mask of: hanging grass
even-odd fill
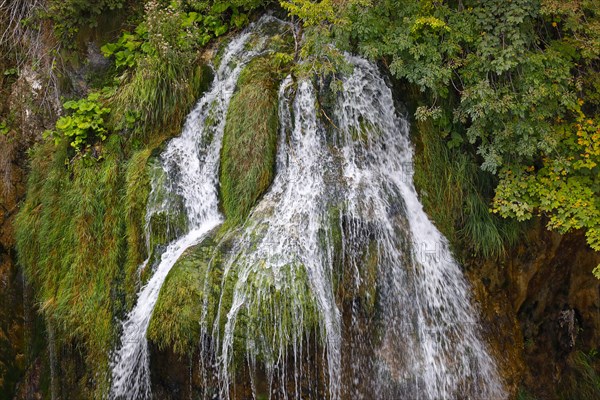
[[[487,173],[480,170],[475,162],[469,154],[449,147],[441,132],[431,122],[416,121],[416,127],[419,137],[420,147],[415,158],[415,168],[414,181],[420,193],[421,200],[427,212],[441,232],[458,248],[465,248],[468,255],[494,259],[505,255],[508,249],[516,243],[522,229],[517,221],[501,219],[489,212],[489,200],[484,194],[491,191],[492,186]]]
[[[220,189],[223,209],[229,224],[235,224],[242,221],[259,198],[266,191],[273,179],[274,175],[278,129],[278,90],[279,76],[273,66],[272,57],[259,57],[249,63],[242,72],[238,82],[238,89],[232,99],[229,107],[223,140],[221,160]]]
[[[61,344],[68,345],[75,342],[87,365],[88,375],[84,381],[93,397],[99,397],[107,390],[109,353],[116,338],[115,317],[122,315],[135,299],[137,280],[136,268],[147,253],[143,232],[146,204],[149,188],[147,161],[153,150],[148,148],[135,152],[128,158],[122,150],[124,138],[112,134],[102,148],[103,160],[94,161],[82,156],[70,160],[68,144],[63,140],[58,147],[48,142],[37,146],[32,152],[27,197],[17,216],[16,235],[19,261],[34,288],[41,311],[47,321],[52,321]]]
[[[182,54],[178,56],[175,52],[172,58],[167,60],[154,56],[149,56],[141,59],[125,84],[120,87],[113,99],[115,124],[132,130],[134,138],[151,141],[153,135],[161,135],[165,131],[179,131],[185,117],[202,92],[209,86],[212,80],[212,73],[209,67],[199,63],[188,54]]]

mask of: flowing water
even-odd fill
[[[241,338],[251,372],[257,369],[257,359],[262,361],[263,378],[251,375],[253,391],[258,386],[257,379],[267,380],[268,395],[283,398],[335,398],[498,399],[505,397],[496,369],[478,332],[477,313],[470,302],[467,283],[449,251],[447,242],[425,215],[412,182],[412,152],[408,124],[395,110],[392,94],[376,67],[360,58],[347,57],[355,72],[342,80],[342,88],[330,107],[316,108],[318,88],[308,81],[300,81],[295,91],[290,77],[283,82],[280,92],[280,116],[281,132],[277,160],[277,174],[271,188],[251,214],[224,269],[225,277],[235,281],[231,303],[220,302],[219,311],[227,316],[222,334],[218,322],[203,334],[216,338],[220,398],[230,398],[235,361],[236,343]],[[320,361],[306,356],[306,343],[310,341],[315,329],[322,349],[326,392],[311,380],[302,363]]]
[[[424,213],[412,182],[413,153],[407,120],[397,113],[392,94],[376,66],[358,57],[346,56],[354,71],[341,78],[336,92],[308,80],[295,81],[289,77],[282,82],[279,95],[280,129],[274,182],[242,226],[230,232],[231,245],[220,264],[208,265],[206,287],[212,286],[212,271],[221,268],[221,289],[215,305],[207,296],[201,316],[200,366],[204,373],[204,398],[233,398],[243,370],[248,371],[246,384],[256,397],[307,399],[338,398],[367,399],[502,399],[506,397],[498,373],[479,332],[477,311],[471,303],[468,286],[443,237]],[[161,158],[168,190],[182,197],[190,231],[168,245],[152,278],[140,292],[137,303],[124,322],[121,346],[114,358],[111,398],[150,398],[149,358],[145,335],[162,282],[185,249],[200,242],[220,221],[217,194],[219,153],[227,108],[242,66],[265,48],[246,49],[253,26],[228,44],[211,90],[203,97],[189,117],[181,137],[170,141]],[[152,200],[148,207],[150,213],[169,208]]]
[[[142,399],[151,397],[149,358],[146,331],[163,282],[173,266],[186,249],[198,243],[214,228],[223,221],[218,209],[218,196],[217,192],[219,157],[227,109],[239,75],[245,64],[260,53],[260,42],[251,50],[246,49],[246,45],[257,26],[253,24],[229,44],[224,53],[210,90],[201,99],[187,118],[182,134],[169,142],[160,159],[165,178],[159,181],[153,180],[147,211],[147,232],[152,214],[172,211],[174,198],[183,200],[183,206],[187,220],[188,232],[172,242],[166,247],[150,280],[140,291],[135,307],[130,311],[122,324],[123,329],[119,348],[113,357],[111,398]],[[264,17],[257,23],[259,27],[270,21],[271,17]],[[165,191],[168,195],[157,195]]]

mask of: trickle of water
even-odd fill
[[[188,224],[188,232],[168,245],[162,254],[160,261],[152,277],[140,292],[135,306],[128,314],[122,324],[123,329],[119,348],[113,356],[111,398],[120,399],[146,399],[151,397],[149,357],[146,333],[154,307],[164,280],[177,260],[187,248],[200,242],[205,235],[223,221],[218,209],[217,185],[218,181],[219,156],[228,105],[234,91],[238,77],[245,64],[260,53],[264,44],[260,42],[251,49],[246,49],[246,45],[254,30],[271,21],[273,17],[265,16],[258,22],[250,26],[229,44],[225,51],[211,88],[198,103],[187,119],[181,136],[170,141],[160,158],[162,168],[167,176],[165,182],[152,182],[153,187],[148,206],[148,221],[153,213],[168,211],[173,207],[168,202],[174,197],[182,199]],[[164,190],[176,196],[155,196],[158,184],[165,184]]]

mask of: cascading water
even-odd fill
[[[225,282],[231,274],[237,281],[233,290],[232,306],[228,312],[221,345],[221,362],[219,374],[222,398],[229,398],[230,363],[233,355],[236,326],[240,313],[257,325],[259,331],[247,336],[246,348],[253,365],[258,354],[265,362],[269,380],[273,380],[271,366],[287,358],[287,344],[292,347],[295,381],[301,380],[302,343],[305,336],[305,316],[316,310],[320,320],[321,337],[327,338],[327,362],[330,380],[329,389],[331,397],[335,397],[338,390],[337,372],[340,366],[340,320],[333,292],[331,270],[331,255],[323,249],[319,232],[326,223],[326,198],[325,168],[329,156],[324,144],[324,134],[314,110],[314,89],[306,81],[300,85],[294,105],[294,123],[292,128],[285,94],[291,79],[286,79],[281,90],[280,118],[282,135],[278,152],[278,172],[271,189],[251,215],[243,234],[225,267]],[[283,398],[288,396],[284,389],[286,376],[285,365],[278,365],[278,372]],[[272,302],[273,286],[282,300]],[[274,314],[264,313],[264,304],[271,306]],[[296,397],[301,397],[300,388],[295,387]]]
[[[412,398],[437,399],[459,398],[499,399],[505,397],[495,366],[477,332],[477,313],[470,303],[467,284],[459,267],[450,254],[447,242],[424,213],[412,182],[412,152],[407,121],[396,116],[391,92],[374,66],[360,58],[349,57],[355,72],[345,80],[334,111],[337,128],[332,131],[343,158],[343,174],[347,189],[345,194],[348,219],[344,241],[347,247],[362,242],[366,231],[376,243],[378,270],[379,305],[382,315],[382,335],[375,347],[373,388],[383,398],[398,398],[402,395]],[[350,265],[357,265],[358,260],[350,259]]]
[[[243,224],[221,236],[206,270],[203,310],[199,317],[201,330],[200,351],[204,398],[236,398],[236,383],[245,376],[255,398],[266,395],[270,398],[437,399],[502,399],[506,397],[495,366],[478,332],[477,314],[469,299],[469,288],[444,239],[424,213],[412,182],[412,155],[408,123],[396,113],[391,91],[374,65],[357,57],[346,57],[354,71],[343,78],[335,93],[306,80],[284,79],[279,92],[280,133],[274,182]],[[220,222],[217,194],[219,156],[227,109],[242,66],[264,50],[267,38],[260,33],[253,50],[247,50],[255,25],[228,44],[212,87],[192,112],[180,137],[171,141],[160,158],[166,182],[153,181],[153,194],[159,185],[183,201],[189,232],[167,245],[152,278],[140,292],[136,305],[124,321],[121,345],[113,361],[111,398],[150,398],[149,353],[145,335],[160,288],[171,268],[187,247],[197,244]],[[170,209],[169,196],[150,196],[148,215]],[[209,296],[218,278],[216,300]],[[273,18],[264,16],[257,26]]]
[[[126,399],[145,399],[151,397],[148,345],[146,338],[146,331],[163,282],[177,260],[187,248],[196,244],[223,220],[218,210],[217,190],[219,157],[227,109],[241,70],[248,61],[260,54],[264,41],[260,41],[250,51],[245,47],[255,29],[274,19],[267,16],[250,26],[227,46],[210,90],[202,98],[188,117],[181,136],[171,140],[160,158],[161,166],[166,176],[166,182],[153,181],[147,212],[147,222],[154,213],[169,211],[174,205],[169,203],[174,198],[182,199],[188,227],[188,233],[168,244],[152,277],[139,293],[136,305],[129,313],[122,324],[121,346],[114,355],[112,366],[112,377],[111,398]],[[166,185],[161,189],[169,192],[167,196],[157,196],[160,183]]]
[[[449,251],[447,242],[425,215],[412,182],[412,152],[407,121],[397,115],[390,90],[374,65],[356,57],[347,57],[355,72],[342,79],[342,90],[336,94],[330,110],[322,109],[323,121],[317,108],[317,89],[308,81],[299,82],[292,102],[293,83],[288,77],[280,89],[280,118],[281,132],[277,160],[277,174],[270,190],[251,213],[224,267],[222,293],[227,293],[226,282],[234,281],[230,304],[222,295],[218,312],[227,316],[223,328],[218,316],[211,329],[203,318],[203,337],[212,337],[218,368],[220,398],[230,398],[235,375],[236,351],[245,350],[253,392],[257,392],[257,360],[261,360],[270,397],[282,398],[449,399],[453,398],[498,399],[506,398],[493,361],[488,354],[478,332],[476,311],[470,303],[467,283]],[[325,382],[313,383],[303,363],[320,361],[307,356],[305,344],[316,334],[323,356],[321,364],[325,365]]]

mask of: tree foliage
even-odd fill
[[[500,215],[525,220],[540,214],[547,218],[548,228],[564,232],[583,229],[592,248],[600,251],[600,187],[598,159],[599,121],[597,117],[599,108],[600,2],[596,0],[566,2],[554,0],[419,1],[373,0],[370,5],[354,5],[348,13],[351,42],[362,53],[373,59],[382,59],[395,76],[417,86],[429,99],[429,105],[416,110],[419,119],[435,119],[449,114],[453,117],[447,121],[437,120],[438,124],[447,125],[448,145],[472,151],[483,169],[497,178],[497,188],[491,209]],[[447,101],[451,96],[459,101]],[[462,127],[457,133],[456,125]]]

